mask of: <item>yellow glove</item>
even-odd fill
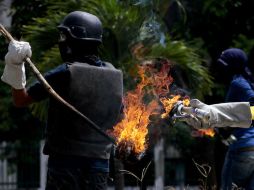
[[[254,106],[250,106],[251,114],[252,118],[250,119],[254,120]]]

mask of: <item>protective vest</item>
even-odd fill
[[[114,68],[111,64],[107,63],[105,67],[98,67],[83,63],[76,62],[69,65],[70,76],[66,91],[62,94],[60,94],[64,99],[76,108],[100,127],[105,132],[113,127],[117,122],[122,104],[123,86],[122,72]],[[49,155],[54,154],[72,155],[89,157],[94,158],[108,159],[112,145],[106,138],[91,128],[87,122],[75,113],[67,108],[63,105],[51,97],[49,104],[49,111],[47,128],[46,133],[46,143],[44,149],[44,153]]]

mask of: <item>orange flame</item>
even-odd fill
[[[190,101],[189,97],[185,97],[182,101],[183,101],[183,105],[185,106],[189,106],[190,102]]]
[[[113,130],[111,133],[116,139],[117,145],[122,144],[126,145],[127,143],[131,146],[133,152],[138,155],[142,153],[146,150],[147,146],[147,142],[148,126],[150,122],[149,117],[153,114],[158,114],[162,110],[161,106],[163,106],[164,111],[161,115],[161,119],[167,117],[177,101],[181,100],[185,106],[189,106],[189,98],[184,97],[184,98],[179,95],[176,95],[171,98],[166,98],[169,94],[169,87],[173,80],[173,78],[169,75],[170,67],[170,63],[166,60],[161,60],[159,69],[154,63],[147,63],[143,65],[138,67],[138,74],[141,80],[137,85],[136,89],[132,91],[127,92],[123,100],[124,108],[123,112],[124,116],[122,120],[114,126]],[[206,132],[206,130],[202,130],[202,134],[213,134],[210,132]],[[153,100],[149,101],[151,98],[151,96]]]
[[[168,116],[170,112],[173,108],[176,102],[180,100],[179,99],[182,97],[179,95],[178,95],[174,96],[174,97],[170,99],[171,98],[161,98],[160,100],[164,107],[165,111],[161,116],[161,118],[166,118]]]
[[[205,135],[213,137],[215,134],[215,133],[214,129],[210,128],[208,129],[200,129],[199,132],[203,133]]]
[[[169,92],[168,87],[172,82],[172,78],[168,75],[169,69],[169,64],[163,64],[159,71],[151,64],[146,64],[138,68],[138,73],[141,79],[141,80],[137,85],[136,89],[130,92],[128,92],[124,98],[124,117],[115,127],[114,125],[113,134],[117,140],[117,144],[124,142],[131,142],[133,147],[133,151],[137,154],[144,152],[147,147],[147,138],[148,130],[147,126],[150,124],[149,116],[153,114],[158,114],[158,112],[161,108],[159,104],[158,98],[153,98],[153,101],[146,100],[150,97],[157,97],[161,95],[164,95]]]
[[[211,128],[207,129],[200,129],[198,130],[194,133],[192,133],[192,136],[201,137],[205,135],[207,136],[214,137],[215,133],[215,130]]]
[[[181,99],[181,97],[182,96],[178,95],[170,99],[171,98],[161,98],[160,101],[161,101],[163,105],[165,110],[167,111],[160,116],[163,118],[167,117],[170,112],[174,106],[175,103]],[[199,129],[196,133],[197,136],[202,136],[206,135],[212,137],[216,134],[215,133],[214,129],[208,128],[210,129]],[[184,97],[182,101],[183,101],[183,105],[185,106],[189,106],[190,102],[190,99],[188,97]]]
[[[179,95],[176,95],[171,98],[160,98],[161,103],[162,103],[165,110],[165,111],[162,115],[161,113],[161,118],[166,118],[169,114],[170,112],[173,108],[177,101],[181,100],[182,101],[184,106],[188,106],[190,101],[189,97],[187,97],[187,96],[183,98]]]

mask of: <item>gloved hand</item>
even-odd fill
[[[1,78],[2,81],[8,84],[14,88],[15,89],[21,89],[25,88],[26,82],[25,68],[24,63],[24,59],[27,57],[31,57],[32,54],[31,47],[28,42],[14,40],[10,42],[8,48],[8,52],[5,57],[5,66],[3,74]]]
[[[250,127],[252,122],[251,115],[250,104],[247,102],[237,102],[225,103],[215,104],[209,105],[205,104],[197,99],[193,99],[189,102],[191,107],[200,109],[209,113],[209,118],[208,120],[204,120],[195,116],[191,115],[193,116],[184,119],[188,124],[195,128],[200,129],[219,127],[235,127],[246,128]]]

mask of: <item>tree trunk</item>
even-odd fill
[[[165,169],[164,160],[164,142],[163,138],[159,138],[154,148],[154,153],[155,171],[155,189],[164,189],[164,167]]]

